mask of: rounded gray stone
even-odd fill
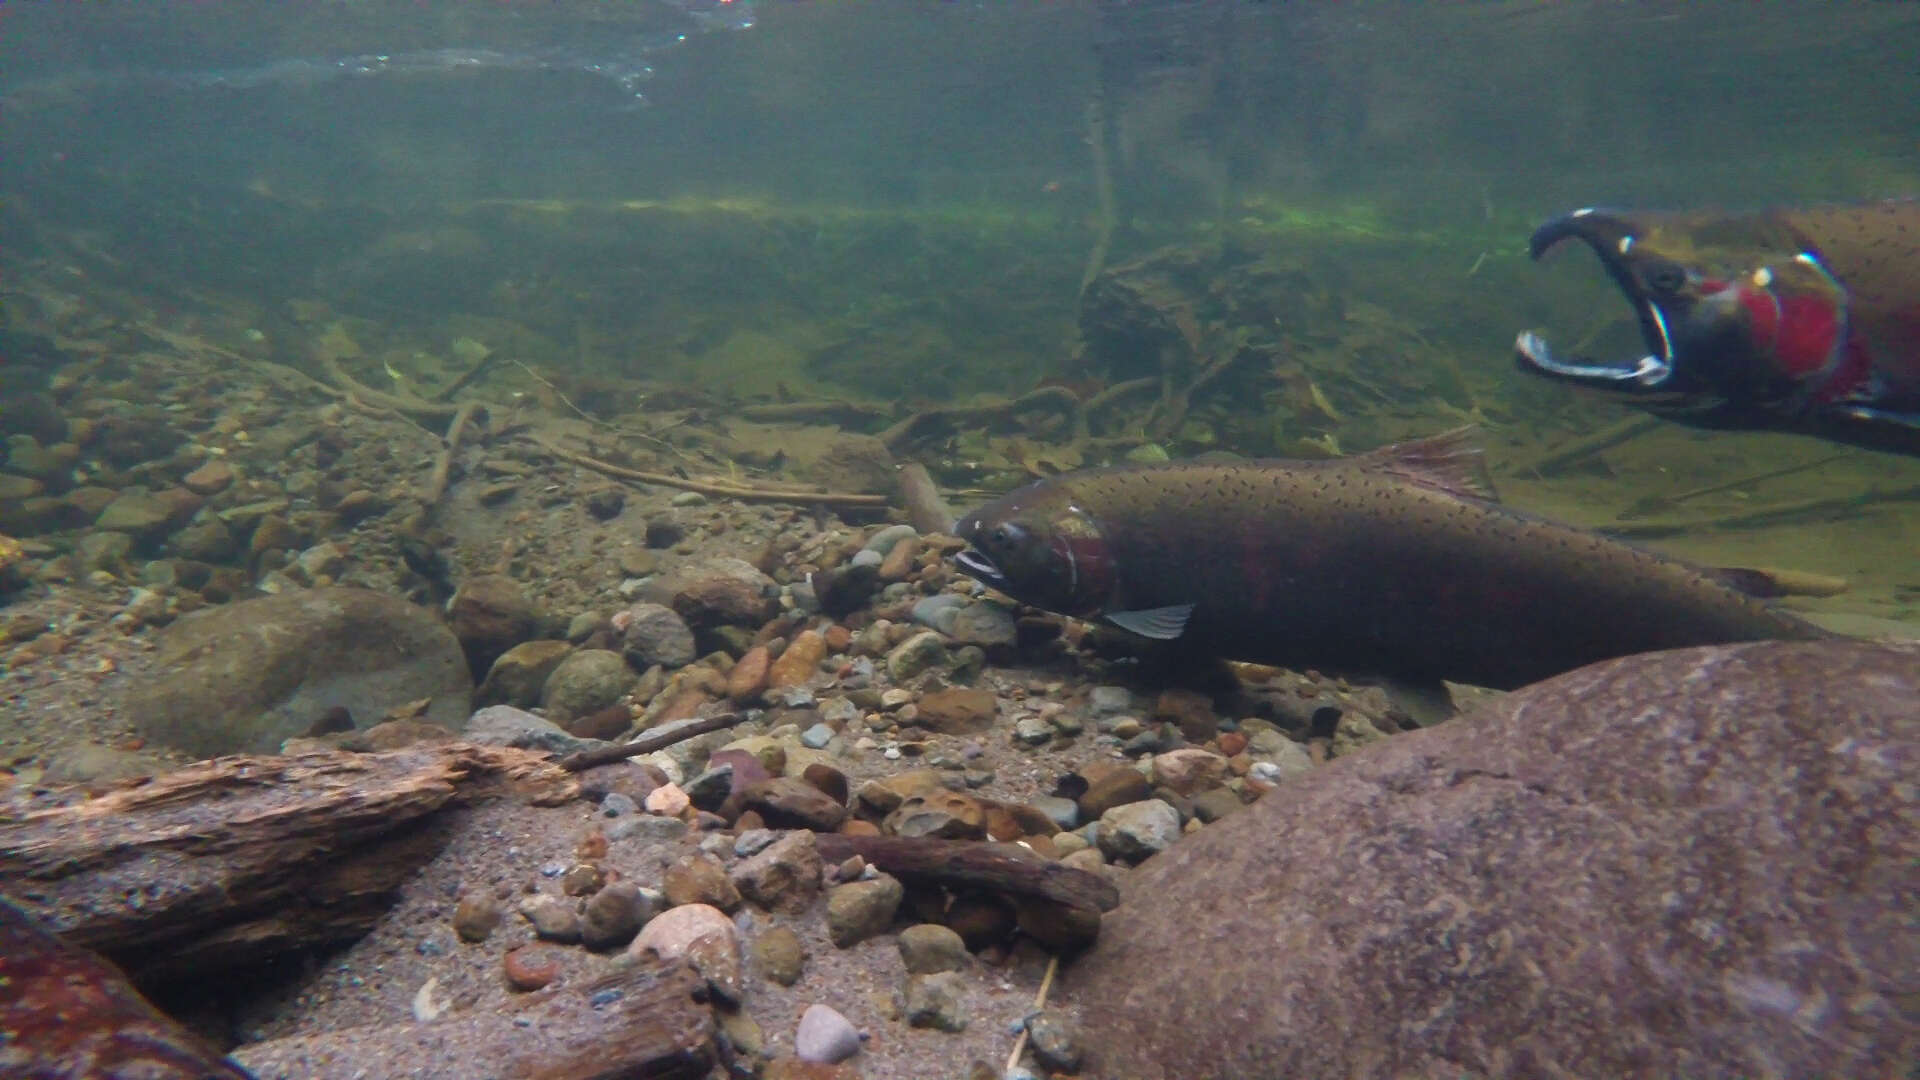
[[[839,1012],[826,1005],[816,1003],[808,1006],[801,1018],[795,1035],[795,1056],[806,1062],[833,1064],[849,1059],[861,1049],[861,1041],[857,1029]]]
[[[456,730],[467,717],[472,685],[459,643],[433,612],[388,594],[363,589],[330,587],[296,590],[206,609],[179,620],[158,633],[153,675],[131,686],[120,705],[139,733],[155,742],[200,755],[276,752],[285,739],[305,733],[330,707],[339,706],[369,724],[404,703],[430,698],[425,720]]]

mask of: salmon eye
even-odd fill
[[[1669,261],[1661,260],[1650,263],[1642,269],[1640,276],[1646,288],[1651,291],[1668,294],[1678,292],[1687,282],[1687,272],[1679,265]]]
[[[1023,536],[1023,530],[1017,526],[1010,523],[1002,523],[994,528],[989,537],[990,542],[995,546],[1005,548],[1013,545]]]

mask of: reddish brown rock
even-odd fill
[[[1152,795],[1152,783],[1136,769],[1122,765],[1100,771],[1097,775],[1088,776],[1088,789],[1076,800],[1083,821],[1097,821],[1108,809],[1144,800]],[[1089,768],[1083,768],[1083,775],[1094,771]]]
[[[984,839],[987,831],[986,810],[979,800],[962,793],[941,789],[907,797],[886,819],[885,830],[902,836],[935,837],[946,839]]]
[[[723,625],[759,626],[774,616],[778,611],[774,582],[751,564],[739,559],[722,557],[683,563],[649,583],[643,595],[646,599],[671,607],[696,631]]]
[[[557,951],[545,946],[530,944],[510,950],[503,959],[503,973],[509,987],[514,991],[525,992],[539,989],[553,982],[560,975],[561,965]]]
[[[196,495],[210,497],[224,491],[233,481],[235,475],[232,466],[218,458],[208,461],[185,475],[182,479],[182,486]]]
[[[805,828],[823,832],[833,831],[849,816],[845,805],[800,778],[779,777],[757,784],[748,790],[745,801],[747,807],[759,813],[768,826],[775,828]]]
[[[746,651],[728,672],[726,692],[729,699],[737,703],[750,701],[756,698],[766,687],[769,676],[771,661],[769,651],[764,645],[756,645]]]
[[[944,789],[943,776],[938,770],[928,768],[912,770],[870,780],[860,786],[858,798],[864,812],[885,815],[898,808],[907,797]]]
[[[817,788],[840,804],[845,804],[849,796],[849,782],[844,773],[840,770],[822,762],[814,762],[806,766],[802,773],[802,780]]]
[[[388,500],[377,493],[364,489],[358,489],[345,494],[333,508],[335,513],[346,523],[351,525],[384,512],[390,504]]]
[[[630,709],[623,705],[616,705],[567,720],[561,726],[568,734],[585,739],[613,740],[625,734],[633,725],[633,719]]]
[[[982,801],[986,808],[986,825],[989,839],[1008,841],[1025,838],[1044,839],[1060,831],[1058,825],[1039,808],[1025,804]]]
[[[728,913],[739,907],[742,900],[740,892],[730,879],[725,867],[713,856],[702,853],[682,858],[667,869],[662,879],[662,890],[669,905],[676,907],[691,904],[706,904]]]
[[[926,694],[918,701],[918,722],[934,731],[955,735],[977,734],[991,728],[997,715],[997,703],[994,693],[983,689],[955,687]]]
[[[1912,781],[1920,754],[1920,643],[1822,642],[1752,644],[1645,655],[1594,665],[1510,694],[1457,721],[1391,738],[1286,782],[1257,803],[1187,838],[1134,873],[1092,952],[1067,970],[1066,995],[1081,1007],[1095,1056],[1086,1075],[1151,1080],[1370,1075],[1416,1078],[1581,1076],[1888,1077],[1905,1075],[1920,1054],[1920,1026],[1909,1001],[1920,953],[1913,898],[1920,895],[1920,798]]]
[[[467,579],[461,583],[448,604],[449,624],[467,654],[470,667],[476,678],[484,676],[495,660],[514,646],[533,637],[537,623],[534,608],[519,584],[505,575],[487,574]]]
[[[1152,720],[1174,723],[1189,742],[1201,743],[1215,736],[1218,722],[1209,696],[1195,690],[1176,688],[1164,691],[1159,695],[1152,713]]]
[[[852,632],[845,626],[837,623],[829,626],[822,632],[829,652],[837,654],[846,652],[851,646],[853,638]]]
[[[1152,764],[1154,782],[1179,794],[1190,796],[1218,786],[1224,782],[1229,771],[1227,759],[1218,754],[1196,747],[1183,747],[1154,756]]]
[[[816,672],[827,651],[824,636],[817,631],[808,630],[800,632],[771,665],[767,681],[769,688],[779,688],[804,685]]]
[[[498,902],[489,894],[478,892],[470,892],[459,899],[451,919],[453,927],[462,940],[471,943],[483,942],[499,925],[503,916]]]
[[[821,891],[823,864],[811,832],[796,830],[786,834],[762,851],[743,861],[732,870],[731,878],[740,893],[755,903],[770,910],[792,914],[804,913]]]
[[[738,818],[745,805],[747,793],[757,785],[771,779],[772,775],[757,756],[745,749],[717,750],[708,759],[707,768],[711,770],[726,768],[730,771],[725,792],[718,807],[710,802],[703,808],[713,810],[730,819]],[[702,799],[712,799],[711,790],[701,791]]]
[[[904,581],[913,570],[916,557],[920,546],[916,538],[909,537],[895,543],[884,558],[879,568],[879,579],[888,582]]]
[[[713,702],[714,698],[706,689],[696,686],[686,686],[662,695],[664,699],[650,705],[647,712],[648,727],[654,727],[690,718],[696,715],[702,707]]]
[[[11,1077],[89,1078],[142,1077],[154,1080],[244,1080],[249,1076],[196,1036],[149,1004],[113,966],[88,951],[69,945],[8,902],[0,898],[0,1075]]]

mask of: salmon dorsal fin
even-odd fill
[[[1474,427],[1464,426],[1429,437],[1387,445],[1349,459],[1354,468],[1389,475],[1458,496],[1489,501],[1499,501],[1485,462],[1483,451],[1474,436]]]

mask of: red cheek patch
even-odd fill
[[[1840,313],[1829,300],[1814,296],[1778,296],[1766,289],[1740,288],[1738,299],[1749,320],[1750,335],[1758,347],[1771,353],[1778,373],[1793,379],[1804,379],[1826,371],[1838,354],[1842,324]]]
[[[1781,373],[1797,379],[1808,377],[1825,371],[1838,355],[1838,347],[1842,327],[1840,314],[1830,302],[1816,297],[1788,297],[1780,300],[1781,319],[1773,353]]]

